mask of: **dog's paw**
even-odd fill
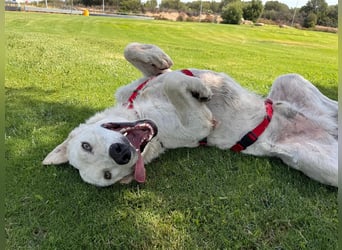
[[[211,97],[211,94],[200,95],[202,94],[200,92],[192,91],[191,92],[192,97],[193,97],[199,101],[201,102],[205,102],[210,101]]]
[[[147,51],[146,52],[145,63],[148,64],[149,64],[157,70],[162,71],[169,69],[173,64],[173,62],[169,56],[163,51],[159,48],[153,45],[151,45],[152,47]]]
[[[170,57],[162,50],[157,46],[150,44],[130,43],[125,49],[124,54],[125,58],[141,71],[146,76],[155,76],[161,74],[170,69],[173,63]]]
[[[197,99],[200,102],[206,102],[212,99],[212,92],[209,87],[205,86],[202,81],[198,78],[193,77],[191,82],[189,82],[188,90],[193,98]]]

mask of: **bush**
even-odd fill
[[[213,23],[215,22],[216,24],[216,16],[208,14],[204,17],[206,18],[201,19],[201,22],[209,23]]]
[[[181,22],[186,21],[187,17],[187,15],[183,13],[180,13],[176,19],[176,21],[183,21]]]
[[[250,2],[244,3],[244,5],[242,9],[243,11],[243,18],[247,20],[252,20],[250,21],[256,22],[259,17],[260,17],[263,10],[263,6],[261,1],[259,0],[253,0]]]
[[[317,15],[311,12],[311,13],[308,14],[304,19],[304,21],[303,26],[306,28],[314,28],[317,22]]]
[[[224,7],[223,7],[221,16],[223,20],[222,23],[231,24],[240,24],[242,17],[243,14],[242,5],[240,1],[236,1],[228,4]]]

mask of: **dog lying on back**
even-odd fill
[[[99,186],[108,186],[117,182],[128,183],[134,179],[139,182],[144,182],[146,177],[144,164],[148,163],[168,149],[183,147],[196,147],[205,142],[206,145],[259,156],[279,157],[286,164],[302,172],[313,179],[327,185],[337,186],[338,178],[338,127],[337,123],[338,103],[326,97],[308,81],[299,75],[291,74],[281,76],[275,80],[267,99],[261,97],[244,89],[226,74],[205,70],[192,69],[188,70],[171,71],[172,61],[158,46],[135,43],[131,43],[125,49],[125,58],[144,74],[142,78],[120,88],[116,93],[116,105],[98,113],[70,132],[68,138],[47,155],[43,162],[44,165],[59,164],[68,162],[79,170],[80,175],[84,181]]]

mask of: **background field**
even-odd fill
[[[5,226],[8,249],[236,249],[336,249],[338,236],[337,201],[337,189],[318,184],[300,173],[289,168],[276,159],[258,158],[211,148],[183,149],[169,151],[147,166],[148,180],[146,184],[115,185],[108,188],[98,188],[82,182],[76,170],[67,165],[48,167],[42,167],[41,162],[45,155],[66,137],[69,131],[94,113],[113,104],[113,93],[118,87],[139,77],[140,73],[125,61],[122,54],[126,44],[133,41],[158,44],[175,60],[174,69],[192,67],[226,72],[245,87],[265,96],[273,80],[280,74],[296,72],[311,80],[320,90],[331,98],[337,99],[337,35],[266,26],[262,27],[152,21],[77,16],[24,13],[6,13],[7,58],[6,69],[6,173]]]

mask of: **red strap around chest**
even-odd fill
[[[139,85],[138,86],[133,92],[129,98],[127,102],[128,102],[128,109],[133,109],[134,107],[133,103],[137,96],[138,96],[140,89],[141,91],[144,87],[152,78],[149,78]]]
[[[265,100],[266,114],[262,122],[256,127],[251,131],[246,134],[246,135],[242,137],[242,139],[235,144],[235,145],[230,148],[232,151],[239,152],[245,149],[256,141],[266,129],[268,126],[272,118],[273,112],[272,102],[269,98]]]

